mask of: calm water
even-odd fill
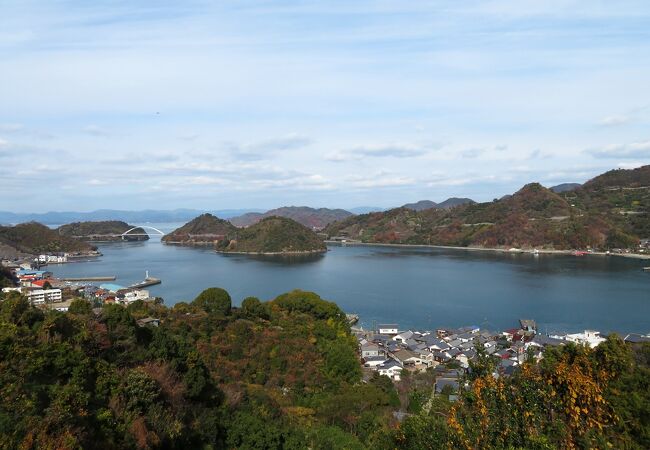
[[[361,314],[363,326],[371,326],[373,322],[397,322],[401,328],[429,329],[444,326],[477,325],[494,329],[505,329],[516,325],[519,318],[534,318],[542,331],[577,331],[592,327],[601,331],[650,332],[650,275],[640,270],[650,262],[614,257],[532,256],[460,251],[380,248],[374,247],[332,247],[326,255],[303,259],[261,258],[236,255],[221,255],[207,249],[167,246],[160,243],[156,236],[146,243],[112,243],[98,245],[104,256],[95,261],[49,266],[56,276],[100,276],[117,275],[117,284],[126,285],[143,280],[145,270],[164,281],[161,285],[150,288],[151,294],[163,297],[167,305],[194,298],[205,287],[220,286],[229,291],[236,306],[247,296],[269,299],[295,288],[314,291],[322,297],[337,302],[345,311]],[[174,225],[159,225],[164,232],[173,229]]]

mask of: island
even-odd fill
[[[228,221],[219,218],[209,213],[205,213],[195,218],[181,227],[162,237],[161,241],[166,244],[193,246],[212,246],[221,241],[231,239],[236,236],[238,229]]]
[[[36,222],[30,222],[11,226],[0,226],[0,245],[1,257],[9,259],[14,259],[20,257],[39,255],[64,254],[68,256],[94,256],[99,254],[97,248],[85,242],[66,236],[61,235],[55,230]]]
[[[251,226],[237,231],[236,238],[220,240],[216,245],[217,252],[225,253],[266,254],[301,254],[326,252],[327,248],[322,238],[305,226],[291,219],[277,216],[271,216],[263,219]]]
[[[75,222],[61,226],[56,230],[61,236],[65,236],[85,241],[101,242],[120,241],[124,240],[133,241],[145,241],[150,238],[143,228],[134,226],[122,221],[112,220],[110,221],[93,221]],[[129,234],[125,235],[123,234],[129,230]]]

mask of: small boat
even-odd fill
[[[650,266],[648,267],[644,267],[643,270],[645,272],[650,272]]]

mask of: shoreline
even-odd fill
[[[533,249],[520,249],[512,250],[504,248],[474,247],[448,246],[440,245],[418,244],[394,244],[378,243],[348,242],[332,241],[326,240],[325,243],[329,245],[346,246],[361,246],[399,248],[412,248],[435,249],[458,250],[481,252],[490,252],[514,254],[535,254]],[[650,260],[650,255],[646,255],[631,253],[616,253],[596,252],[585,252],[583,256],[611,256],[624,257],[633,259]],[[577,250],[563,250],[537,249],[537,254],[558,255],[564,255],[573,256]]]
[[[215,250],[216,253],[221,254],[227,254],[248,255],[271,256],[290,256],[307,255],[322,254],[327,253],[328,249],[327,248],[323,250],[299,251],[285,252],[251,252],[233,251],[229,251]]]

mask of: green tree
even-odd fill
[[[79,298],[75,298],[71,303],[67,311],[72,314],[85,315],[89,315],[92,311],[92,306],[89,301]]]
[[[198,295],[191,304],[203,310],[209,314],[218,314],[229,315],[232,305],[232,301],[228,292],[222,288],[212,287],[205,290]]]

